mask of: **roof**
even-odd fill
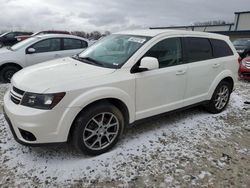
[[[67,38],[71,38],[83,40],[87,41],[88,40],[82,37],[79,37],[74,35],[66,34],[45,34],[43,35],[37,35],[32,37],[35,38],[54,38],[58,37]]]
[[[237,35],[246,36],[250,36],[250,30],[244,30],[242,31],[210,31],[211,33],[215,33],[225,35],[232,35],[230,36]]]
[[[192,25],[180,26],[176,26],[162,27],[152,27],[149,29],[168,29],[183,28],[191,28],[195,27],[193,28],[198,27],[211,27],[226,26],[232,26],[235,24],[233,23],[229,23],[225,24],[221,24],[207,25]]]
[[[126,31],[115,33],[116,34],[123,34],[130,35],[145,36],[154,37],[161,34],[172,35],[178,34],[185,35],[195,35],[199,36],[210,37],[220,38],[227,37],[222,35],[211,33],[203,32],[193,31],[179,30],[161,29],[145,29],[143,30],[136,30]]]
[[[234,14],[241,14],[250,13],[250,11],[243,11],[239,12],[235,12]]]

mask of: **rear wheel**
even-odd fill
[[[20,68],[16,66],[10,65],[6,65],[8,66],[3,67],[1,71],[0,70],[0,75],[1,81],[5,83],[9,83],[13,75],[20,70]]]
[[[1,41],[0,43],[0,48],[4,47],[3,46],[3,43]]]
[[[106,152],[116,144],[119,138],[123,131],[124,125],[124,119],[122,114],[118,108],[111,104],[107,103],[103,103],[101,104],[97,104],[89,107],[81,112],[77,118],[73,126],[72,137],[72,144],[77,150],[89,155],[97,155]]]
[[[231,86],[228,82],[222,81],[216,88],[212,97],[212,99],[211,99],[206,107],[206,109],[210,112],[215,114],[218,113],[222,112],[226,107],[229,101],[231,92],[232,90]]]

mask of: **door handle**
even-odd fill
[[[213,68],[217,68],[220,67],[220,64],[213,64]]]
[[[182,75],[186,73],[186,70],[180,70],[176,72],[176,75]]]

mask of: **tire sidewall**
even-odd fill
[[[8,75],[6,75],[8,71],[13,71],[14,72],[12,76],[17,72],[20,70],[16,67],[14,66],[7,66],[3,68],[0,73],[0,77],[2,82],[7,83],[11,81],[6,77]]]
[[[123,132],[124,126],[124,119],[122,114],[119,109],[112,105],[107,103],[108,104],[104,104],[93,106],[87,109],[80,113],[78,118],[76,120],[74,125],[74,129],[72,137],[73,137],[73,143],[77,150],[89,155],[98,155],[102,153],[104,153],[110,149],[117,143]],[[83,141],[83,132],[87,124],[90,120],[90,119],[99,114],[103,112],[109,112],[115,115],[119,122],[119,128],[117,137],[114,140],[110,145],[102,149],[98,150],[92,150],[87,147]]]
[[[210,104],[212,109],[211,109],[213,113],[219,113],[223,111],[227,106],[229,102],[230,98],[231,92],[230,84],[226,82],[221,82],[216,88],[214,93],[210,102],[212,104]],[[228,88],[229,94],[228,99],[226,103],[222,109],[217,109],[215,106],[215,100],[216,96],[219,91],[221,87],[222,87],[225,86]]]

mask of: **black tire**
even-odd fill
[[[4,46],[2,42],[0,42],[0,48],[2,48]]]
[[[13,75],[21,69],[16,66],[10,65],[6,65],[8,66],[3,67],[1,71],[0,72],[0,78],[3,83],[9,83]]]
[[[230,97],[232,90],[232,85],[225,81],[223,81],[219,83],[219,84],[216,88],[211,99],[207,105],[205,107],[208,112],[215,114],[222,112],[226,107],[230,99]],[[221,92],[224,88],[225,90],[225,95],[219,95],[223,92]],[[221,101],[221,105],[217,104],[220,102],[218,101]],[[227,94],[227,98],[226,96]]]
[[[76,150],[85,154],[90,155],[98,155],[104,153],[113,147],[118,141],[123,132],[124,126],[124,118],[122,114],[118,108],[113,105],[109,103],[99,103],[90,106],[83,110],[77,117],[73,124],[73,130],[71,133],[71,142]],[[113,123],[115,125],[110,124],[112,122],[117,122],[117,126]],[[102,142],[107,144],[102,146]],[[112,114],[115,117],[111,118]],[[103,125],[98,125],[97,122]],[[107,128],[109,124],[111,127]],[[112,136],[113,133],[113,138]]]

